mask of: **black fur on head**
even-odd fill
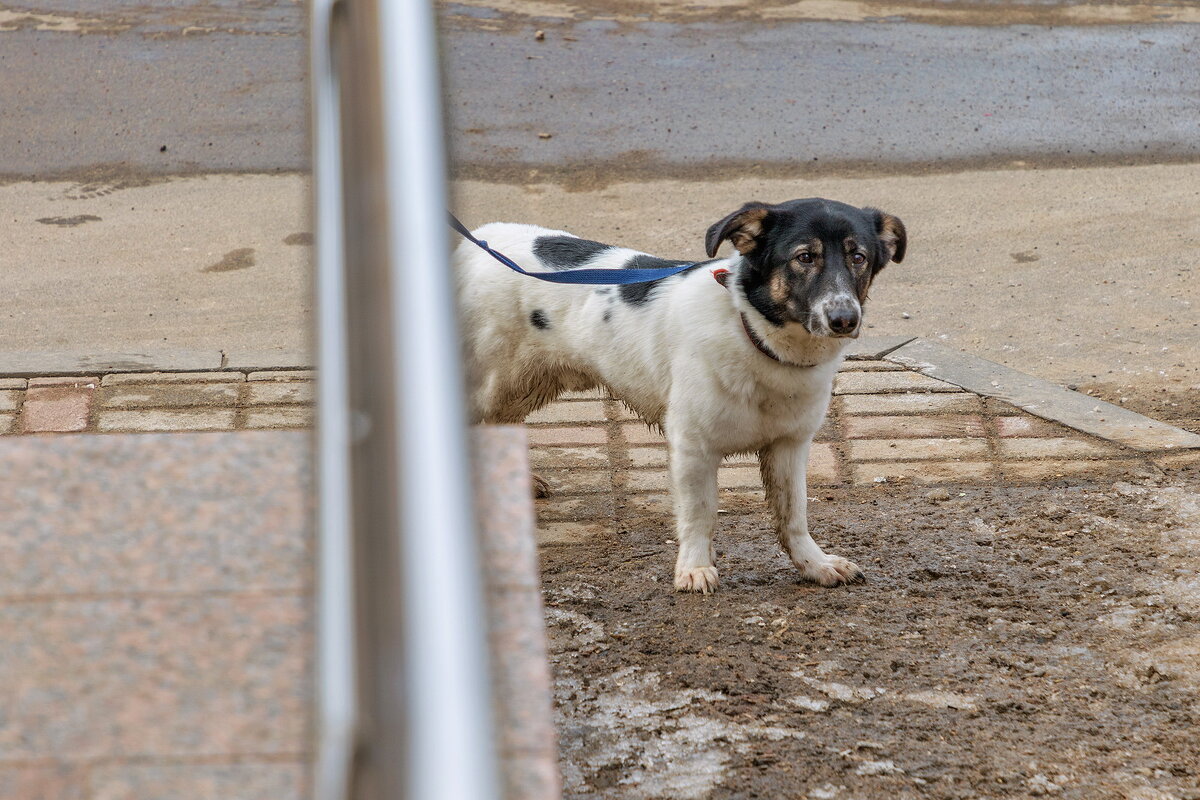
[[[829,332],[827,303],[855,304],[854,332],[871,282],[889,262],[901,262],[906,254],[907,236],[904,224],[896,217],[872,208],[859,208],[831,200],[812,198],[773,204],[751,202],[709,227],[705,240],[707,255],[714,257],[721,243],[728,239],[744,258],[737,279],[747,299],[769,322],[781,326],[789,322],[801,322],[811,333],[823,335],[853,335],[837,328]]]

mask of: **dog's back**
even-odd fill
[[[544,283],[512,272],[469,241],[462,242],[454,256],[464,334],[471,412],[476,422],[515,424],[565,391],[586,391],[600,385],[596,376],[581,368],[567,346],[569,340],[554,330],[570,324],[580,306],[586,304],[591,287]],[[569,237],[566,233],[525,224],[491,223],[475,231],[475,235],[532,272],[547,269],[533,252],[535,242],[544,237]]]
[[[464,241],[455,254],[474,419],[487,423],[516,423],[566,391],[585,391],[606,385],[650,422],[661,422],[669,392],[672,352],[677,352],[679,307],[692,293],[679,291],[693,277],[705,281],[710,295],[720,295],[717,284],[692,272],[651,283],[616,286],[584,286],[543,282],[508,270],[472,243]],[[612,269],[667,266],[686,262],[664,260],[632,249],[605,245],[558,231],[525,224],[492,223],[477,230],[476,235],[530,271],[548,271],[594,267]],[[712,313],[691,313],[693,333],[698,318],[713,318]]]

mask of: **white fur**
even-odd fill
[[[780,542],[804,577],[830,587],[856,578],[860,572],[850,561],[824,553],[808,534],[806,514],[806,465],[810,444],[825,415],[846,339],[812,336],[798,323],[781,329],[767,323],[730,280],[727,291],[704,266],[657,287],[647,304],[632,307],[615,295],[615,287],[602,294],[593,287],[546,283],[514,273],[465,240],[455,253],[467,361],[472,415],[477,422],[516,423],[563,392],[605,386],[651,424],[663,426],[667,437],[679,543],[674,585],[681,590],[712,592],[718,581],[712,542],[717,516],[717,468],[725,455],[757,451]],[[540,236],[567,234],[528,225],[493,223],[474,233],[531,271],[550,271],[532,252],[533,241]],[[785,362],[816,365],[808,368],[780,364],[757,350],[744,332],[738,312],[743,313],[760,338]],[[585,266],[618,268],[637,252],[618,248],[601,253]],[[743,261],[737,253],[711,265],[737,272]],[[530,316],[536,309],[542,311],[550,325],[543,331],[532,326]]]

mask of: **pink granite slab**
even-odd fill
[[[57,596],[82,593],[301,590],[311,587],[314,498],[311,475],[311,435],[300,432],[247,432],[235,434],[199,434],[91,435],[1,439],[0,444],[0,502],[5,522],[0,528],[0,596]]]

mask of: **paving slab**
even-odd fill
[[[275,429],[280,428],[304,428],[313,426],[315,417],[313,409],[301,406],[281,406],[277,407],[260,407],[245,412],[244,427],[249,428]]]
[[[160,409],[148,409],[126,410],[107,409],[97,412],[96,430],[104,432],[222,431],[234,429],[237,412],[232,408]]]
[[[0,350],[0,373],[9,376],[68,376],[100,373],[145,372],[164,370],[188,372],[219,369],[223,363],[220,351],[183,350],[168,348],[148,350],[140,352],[104,352],[102,343],[94,342],[90,345],[83,341],[85,336],[92,335],[91,326],[102,321],[101,317],[90,320],[79,320],[84,329],[76,331],[80,341],[58,350],[37,350],[37,331],[24,328],[21,339],[7,341],[6,347],[18,346],[22,339],[31,345],[31,350]],[[66,306],[70,298],[61,298],[64,305],[60,310],[64,315],[64,324],[71,324]],[[90,302],[77,312],[83,315],[95,314]],[[103,306],[103,297],[92,298]],[[56,335],[61,336],[63,331],[61,327]]]
[[[306,751],[310,743],[309,708],[312,689],[308,666],[312,647],[310,599],[301,595],[240,595],[87,597],[0,603],[0,697],[7,712],[0,724],[0,761],[67,760],[255,754],[295,755]]]
[[[313,686],[313,495],[310,433],[241,431],[229,434],[19,436],[0,439],[0,505],[9,511],[0,539],[0,618],[0,794],[13,800],[139,800],[150,797],[239,797],[251,800],[300,800],[311,793]],[[519,428],[478,430],[474,437],[487,577],[490,643],[496,674],[506,800],[555,800],[561,795],[537,567],[525,431]]]
[[[275,370],[273,371],[264,371],[252,372],[247,376],[247,380],[254,382],[263,381],[283,381],[316,380],[316,374],[314,370]]]
[[[886,358],[917,370],[922,374],[987,397],[998,398],[1033,414],[1138,450],[1149,451],[1179,448],[1200,448],[1200,435],[1165,424],[1120,407],[1064,388],[1050,382],[975,356],[962,353],[934,342],[915,340],[890,353]]]
[[[281,800],[285,798],[300,798],[308,795],[310,765],[304,760],[297,758],[257,764],[227,763],[209,763],[103,764],[91,769],[88,781],[94,800],[144,800],[148,798],[243,798],[247,800]]]
[[[864,485],[900,480],[924,484],[957,484],[993,481],[998,475],[995,465],[988,461],[972,461],[886,461],[858,463],[853,466],[853,479],[855,484]]]
[[[313,489],[308,462],[310,437],[302,433],[246,433],[230,436],[152,434],[133,436],[68,436],[0,439],[0,506],[6,509],[0,548],[21,557],[0,559],[0,597],[55,597],[129,592],[178,593],[285,590],[299,592],[311,589]]]
[[[938,460],[979,459],[988,457],[989,451],[987,439],[950,438],[926,439],[908,439],[855,440],[848,443],[849,458],[853,461]]]
[[[846,438],[854,439],[938,438],[943,437],[986,437],[986,426],[982,415],[958,415],[933,416],[848,416],[843,423]]]
[[[252,382],[246,386],[244,396],[245,402],[250,405],[312,404],[315,397],[315,384],[311,381],[260,381]]]
[[[195,383],[177,383],[155,384],[145,383],[109,385],[98,392],[97,403],[100,408],[175,408],[206,406],[232,406],[236,404],[241,392],[241,383],[220,383],[203,381]]]
[[[27,391],[21,407],[21,428],[28,433],[83,431],[88,427],[95,386],[50,385],[32,386]]]

